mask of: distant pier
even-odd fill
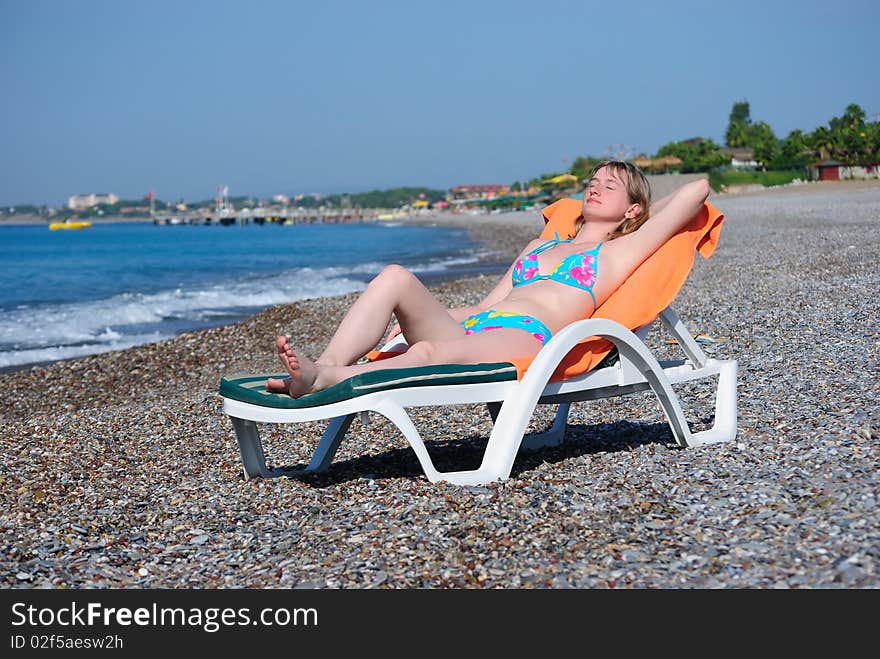
[[[297,207],[284,209],[262,208],[247,208],[238,210],[225,208],[219,211],[215,209],[208,211],[204,209],[180,212],[156,212],[153,216],[153,223],[159,225],[180,224],[203,225],[224,225],[222,226],[257,224],[304,224],[376,222],[382,211],[377,209],[322,209]]]

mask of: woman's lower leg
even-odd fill
[[[266,387],[271,391],[288,391],[293,398],[329,387],[348,378],[368,372],[390,369],[426,366],[436,364],[470,364],[484,362],[503,362],[515,357],[528,357],[537,354],[542,344],[531,334],[518,329],[499,329],[446,341],[422,341],[414,343],[407,352],[395,357],[367,364],[343,365],[320,364],[298,355],[279,343],[279,351],[291,377],[284,380],[269,379]]]
[[[384,335],[392,315],[396,314],[407,339],[411,343],[428,338],[427,333],[441,339],[453,338],[462,331],[456,322],[416,277],[400,266],[388,266],[370,284],[346,314],[323,353],[316,360],[316,364],[330,366],[347,366],[352,364],[377,345]]]
[[[413,344],[408,351],[398,356],[370,363],[345,366],[328,366],[318,365],[316,377],[313,384],[314,390],[319,390],[333,385],[355,375],[380,370],[426,366],[438,364],[472,364],[484,362],[504,362],[516,357],[531,357],[537,354],[543,345],[531,333],[516,329],[499,329],[445,341],[422,341]]]

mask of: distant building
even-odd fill
[[[747,147],[737,147],[735,148],[726,148],[721,150],[721,153],[731,158],[729,165],[735,169],[755,169],[761,165],[754,159],[753,150]]]
[[[76,211],[81,210],[85,210],[100,204],[112,205],[117,203],[119,199],[115,194],[109,193],[92,193],[88,194],[71,195],[68,200],[68,208]]]
[[[880,163],[869,164],[861,166],[849,166],[842,162],[834,160],[826,160],[812,163],[807,166],[808,176],[809,179],[822,181],[829,180],[853,180],[880,179]]]
[[[811,179],[816,180],[840,180],[840,169],[843,163],[835,160],[823,160],[825,161],[816,162],[809,164],[807,168]]]
[[[281,204],[286,205],[289,203],[289,199],[286,195],[280,194],[276,194],[273,198],[273,202]]]
[[[492,184],[486,185],[461,185],[450,188],[450,194],[453,199],[473,199],[477,198],[484,199],[491,199],[507,190],[507,186]]]

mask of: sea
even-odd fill
[[[491,254],[472,241],[464,228],[382,222],[349,224],[280,224],[216,226],[139,223],[106,223],[79,230],[50,231],[46,226],[0,226],[0,371],[119,349],[165,339],[186,331],[236,322],[270,306],[361,290],[389,262],[410,267],[425,283],[481,271],[479,264],[491,259]]]

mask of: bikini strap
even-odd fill
[[[572,242],[573,238],[569,238],[562,240],[559,239],[559,236],[558,232],[554,232],[555,240],[557,244],[561,242]]]
[[[528,253],[534,256],[544,251],[557,245],[561,242],[571,242],[569,241],[560,241],[558,232],[554,232],[554,238],[546,241]]]

